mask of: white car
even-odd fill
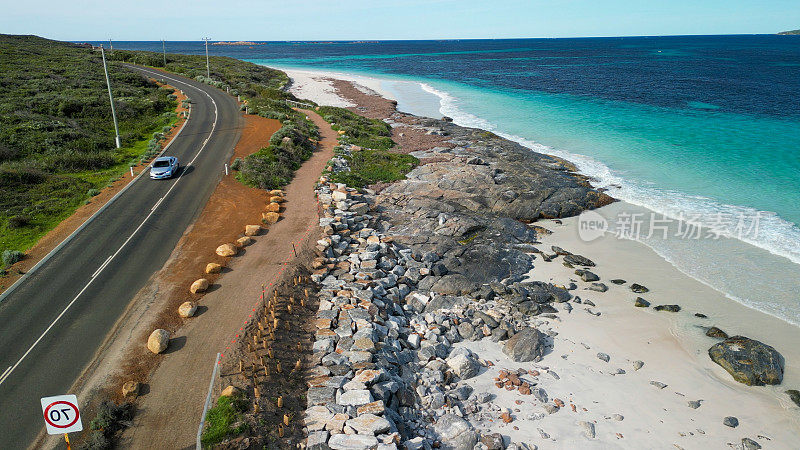
[[[167,156],[169,157],[160,157],[154,160],[150,169],[150,179],[168,179],[178,174],[179,164],[177,157]]]

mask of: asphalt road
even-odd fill
[[[135,68],[156,79],[165,78],[167,83],[184,90],[192,101],[191,117],[180,135],[173,141],[166,154],[178,157],[183,170],[180,177],[169,180],[151,180],[146,175],[134,181],[132,186],[37,271],[19,285],[0,305],[0,448],[26,448],[44,428],[40,397],[65,394],[91,360],[97,349],[136,293],[154,272],[161,268],[185,230],[198,216],[224,172],[224,165],[232,155],[243,124],[236,100],[219,90],[182,77]],[[83,418],[84,429],[88,428],[88,418]]]

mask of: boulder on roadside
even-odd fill
[[[230,257],[234,256],[238,253],[238,249],[235,245],[230,243],[226,243],[219,246],[216,250],[216,254],[223,257]]]
[[[232,385],[229,385],[221,392],[220,397],[228,397],[236,395],[240,390],[240,389]]]
[[[282,203],[286,200],[281,196],[275,195],[277,196],[271,196],[269,200],[270,203]]]
[[[772,385],[781,384],[783,375],[783,356],[773,348],[759,341],[742,336],[733,336],[711,346],[708,352],[711,359],[731,374],[736,381],[751,386]]]
[[[269,192],[270,196],[280,196],[282,197],[284,195],[283,190],[279,189],[274,189]]]
[[[122,389],[121,388],[123,397],[137,397],[139,394],[141,386],[139,382],[133,381],[128,381],[123,384]]]
[[[186,301],[179,306],[178,311],[179,315],[184,318],[188,318],[193,316],[197,310],[197,306],[194,302],[190,301]]]
[[[245,236],[255,236],[259,235],[262,229],[263,228],[259,225],[246,225],[245,228],[245,233],[244,231]]]
[[[544,354],[545,346],[543,333],[533,327],[528,327],[523,329],[507,340],[503,348],[503,352],[516,362],[539,361]]]
[[[267,212],[272,212],[279,213],[281,209],[281,205],[276,202],[272,202],[274,203],[269,203],[266,208]]]
[[[157,354],[161,353],[165,351],[168,345],[170,335],[168,331],[163,329],[155,329],[150,335],[147,342],[147,347],[152,353]]]
[[[195,293],[203,292],[207,290],[209,286],[209,282],[206,278],[202,278],[193,282],[189,289],[192,294],[197,294]]]
[[[222,269],[222,265],[215,263],[208,263],[205,268],[205,273],[208,274],[213,274],[220,273]]]
[[[236,240],[236,245],[239,247],[245,247],[252,244],[254,241],[251,237],[247,236],[243,236]]]
[[[438,436],[441,450],[472,450],[478,441],[478,435],[470,423],[464,419],[453,414],[445,414],[433,425],[434,431]]]
[[[262,213],[262,219],[265,223],[269,224],[273,224],[277,223],[280,218],[280,214],[276,212],[264,212],[266,213]]]

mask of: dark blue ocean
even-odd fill
[[[715,249],[648,242],[654,249],[684,271],[746,303],[759,303],[759,308],[799,324],[800,314],[786,302],[778,309],[765,308],[753,293],[737,284],[742,272],[753,273],[752,260],[770,269],[764,275],[775,281],[775,268],[800,265],[800,127],[800,36],[745,35],[553,39],[353,42],[271,42],[255,46],[209,46],[210,52],[272,66],[352,74],[380,80],[401,104],[411,104],[414,89],[429,96],[439,110],[430,113],[450,116],[459,124],[488,129],[535,149],[570,159],[599,186],[608,188],[612,195],[644,209],[675,217],[682,214],[735,220],[742,217],[757,218],[757,234],[748,234]],[[203,54],[203,42],[167,42],[167,52]],[[114,42],[114,48],[161,51],[161,42]],[[719,264],[720,259],[742,267],[741,272]],[[681,266],[680,261],[692,261],[691,267]]]

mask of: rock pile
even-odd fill
[[[323,178],[317,192],[323,210],[320,222],[324,236],[315,244],[319,256],[311,265],[317,270],[311,278],[320,285],[314,352],[318,365],[311,370],[305,424],[309,433],[308,448],[431,448],[437,441],[441,448],[472,449],[482,438],[469,421],[489,414],[499,418],[498,411],[488,410],[489,393],[477,393],[462,381],[475,376],[491,364],[466,349],[453,347],[457,342],[487,337],[497,342],[507,341],[503,349],[517,361],[537,360],[548,350],[548,337],[531,326],[530,319],[537,314],[556,312],[551,304],[569,301],[573,296],[564,288],[541,282],[522,282],[512,279],[469,287],[469,297],[458,286],[473,282],[452,272],[433,252],[424,252],[395,243],[380,230],[387,225],[370,213],[376,197],[359,193],[342,185],[330,184]],[[531,396],[533,384],[522,375],[508,372],[502,383]],[[537,397],[547,395],[535,389]]]

